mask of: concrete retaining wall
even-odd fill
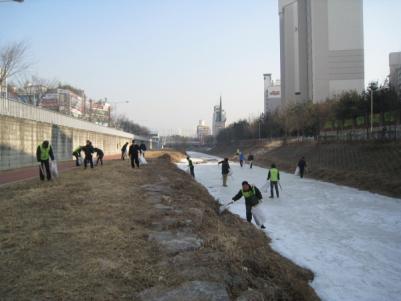
[[[55,157],[57,161],[72,160],[72,150],[80,145],[85,145],[86,140],[92,141],[93,145],[103,150],[106,155],[115,154],[119,153],[123,144],[131,140],[127,138],[77,129],[24,119],[4,116],[0,116],[0,170],[4,170],[36,164],[36,150],[38,145],[44,140],[49,140],[53,148]]]
[[[87,139],[92,141],[93,145],[103,150],[106,156],[120,153],[121,146],[126,142],[130,142],[134,138],[140,143],[144,142],[150,150],[152,147],[152,141],[145,137],[138,136],[115,129],[98,125],[54,112],[17,102],[0,98],[0,170],[4,170],[33,165],[36,164],[36,152],[37,146],[45,140],[50,140],[57,161],[72,160],[72,153],[73,149],[81,145],[85,145]]]

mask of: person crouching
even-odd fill
[[[259,189],[255,186],[254,185],[250,185],[247,181],[243,181],[242,184],[242,189],[231,199],[235,202],[243,197],[245,198],[246,214],[246,218],[248,222],[252,222],[252,207],[253,207],[257,206],[262,198],[263,198],[261,193]],[[265,228],[264,224],[263,224],[259,226],[263,229],[265,229]]]

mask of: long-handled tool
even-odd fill
[[[268,184],[270,183],[266,182],[261,188],[262,191],[265,191],[266,194],[268,191]]]
[[[228,203],[220,206],[219,210],[219,214],[221,214],[226,210],[230,207],[229,206],[233,204],[234,202],[232,201]]]
[[[46,173],[41,162],[39,164],[39,168],[43,176],[46,177],[47,175],[47,170]]]
[[[283,190],[281,185],[280,181],[278,181],[278,185],[279,185],[281,192]]]

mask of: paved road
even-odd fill
[[[17,182],[23,180],[31,179],[37,177],[39,172],[37,164],[36,166],[32,166],[3,171],[0,171],[0,186],[6,184]],[[75,161],[71,160],[71,161],[58,162],[58,168],[59,172],[67,171],[75,168]],[[120,155],[111,155],[109,156],[105,156],[105,161],[110,160],[115,160],[120,158]]]

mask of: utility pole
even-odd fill
[[[371,121],[370,119],[371,123],[371,128],[370,131],[372,136],[373,130],[373,89],[371,89],[371,119],[370,117]]]
[[[262,121],[264,118],[264,113],[261,113],[260,117],[259,118],[259,142],[261,139],[261,125]]]

